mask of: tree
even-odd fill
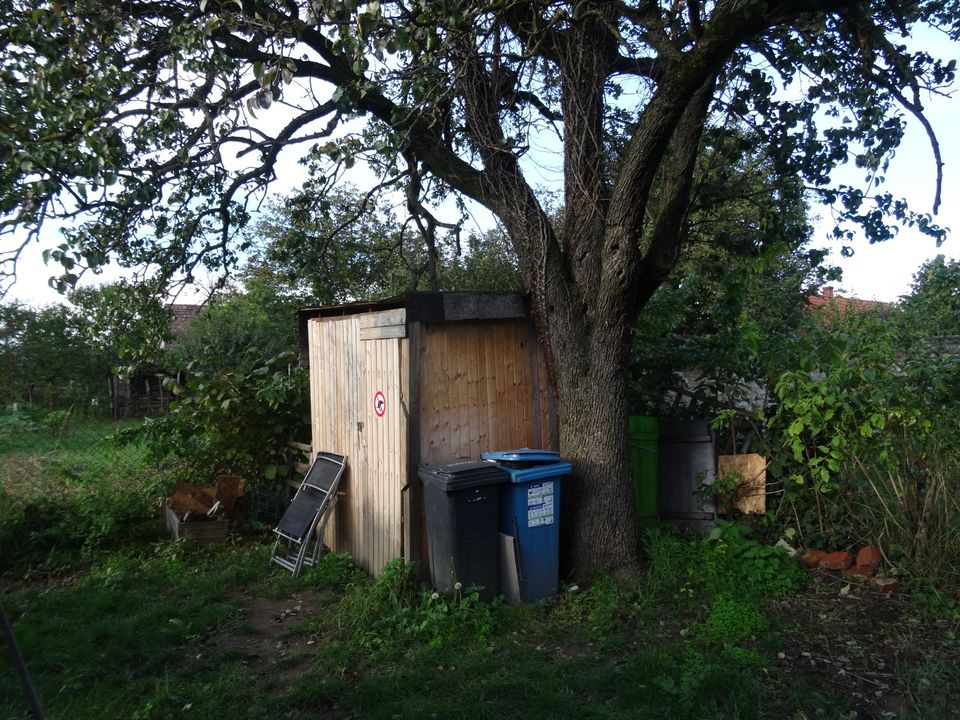
[[[938,256],[923,264],[915,275],[910,295],[904,298],[901,307],[903,311],[902,324],[929,338],[945,338],[951,336],[955,343],[960,335],[960,261],[947,261],[943,255]]]
[[[38,0],[14,0],[2,23],[0,86],[0,223],[26,240],[50,216],[86,217],[48,257],[65,265],[64,283],[76,278],[78,268],[108,261],[159,266],[163,278],[182,271],[188,279],[199,264],[231,265],[237,258],[231,235],[249,220],[251,203],[274,178],[282,150],[302,147],[325,186],[360,159],[380,175],[380,188],[401,188],[428,252],[440,234],[458,229],[438,202],[451,193],[484,205],[500,220],[516,250],[557,395],[561,450],[577,467],[564,498],[577,511],[567,536],[575,573],[628,565],[638,557],[627,468],[627,362],[634,319],[677,262],[704,131],[746,122],[760,134],[780,174],[797,174],[877,240],[891,236],[887,214],[940,237],[929,216],[913,213],[889,195],[827,185],[832,169],[852,154],[871,182],[879,182],[905,126],[900,107],[925,126],[921,93],[952,81],[955,66],[906,49],[898,38],[925,22],[957,36],[960,13],[952,0],[910,6],[891,0],[790,0],[645,3],[618,0],[447,2],[443,0],[306,1],[234,0],[77,0],[47,4]],[[555,153],[562,163],[562,219],[555,227],[548,213],[552,192],[537,192],[529,172]],[[936,173],[942,165],[934,139]]]
[[[440,270],[439,281],[442,289],[469,291],[515,291],[523,289],[523,282],[519,272],[518,260],[508,237],[498,228],[478,234],[471,234],[467,239],[465,248],[456,248],[459,252],[447,258]]]
[[[253,273],[270,275],[308,303],[334,304],[356,300],[390,297],[416,288],[426,273],[436,281],[437,266],[428,267],[429,262],[410,228],[401,223],[387,203],[379,203],[350,185],[329,189],[309,181],[305,187],[271,206],[265,218],[256,224],[255,235],[261,239],[262,248],[244,270],[248,277]]]
[[[0,305],[0,366],[3,372],[0,387],[0,403],[17,402],[35,403],[49,410],[74,408],[79,412],[89,412],[97,403],[103,408],[109,408],[107,380],[110,372],[110,358],[91,346],[84,335],[82,318],[68,306],[59,304],[36,309],[17,303]]]
[[[682,411],[700,417],[721,408],[763,399],[762,389],[768,391],[784,367],[792,367],[791,341],[803,324],[808,307],[806,298],[826,280],[839,278],[839,269],[824,265],[828,251],[809,247],[812,231],[800,178],[778,176],[764,149],[749,142],[749,134],[725,134],[716,146],[708,139],[695,180],[680,257],[669,277],[658,289],[637,321],[631,375],[635,411],[666,416]],[[675,405],[673,392],[684,385],[690,404]],[[751,147],[744,155],[739,149],[733,158],[725,146],[731,143]],[[695,376],[680,376],[683,370],[695,370]]]
[[[77,329],[90,349],[97,354],[111,368],[146,365],[155,366],[159,364],[165,342],[170,340],[170,311],[147,284],[119,281],[98,287],[77,288],[70,293],[69,299],[74,308]]]
[[[213,295],[204,309],[191,323],[178,343],[170,347],[167,368],[185,369],[192,362],[194,370],[248,372],[273,360],[283,353],[289,354],[288,362],[293,362],[298,348],[296,332],[296,311],[301,305],[299,299],[278,294],[272,285],[261,282],[258,275],[247,279],[243,291],[222,291]]]
[[[310,181],[303,189],[271,205],[266,216],[255,225],[258,251],[243,268],[244,279],[274,286],[305,304],[334,304],[349,301],[383,299],[414,290],[504,290],[521,288],[516,259],[507,237],[499,229],[468,236],[464,248],[458,236],[448,238],[449,242],[425,248],[409,223],[401,223],[392,208],[383,203],[376,206],[368,196],[347,185],[325,191]]]

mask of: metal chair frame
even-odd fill
[[[339,482],[346,468],[346,456],[327,452],[318,452],[290,504],[274,531],[277,536],[269,561],[289,570],[295,578],[300,575],[304,566],[315,566],[322,555],[323,536],[328,520],[337,502]],[[312,552],[307,553],[312,544]]]

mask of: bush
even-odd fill
[[[768,439],[774,444],[771,474],[784,480],[784,495],[779,510],[782,521],[793,523],[806,545],[832,549],[878,543],[888,556],[923,581],[956,588],[960,571],[960,501],[960,469],[954,449],[960,440],[960,398],[956,391],[960,361],[928,337],[879,314],[847,311],[814,322],[797,351],[798,367],[782,375],[775,388],[779,406],[769,425]]]
[[[195,373],[182,385],[169,378],[164,383],[176,396],[167,416],[147,419],[141,427],[124,434],[124,440],[136,442],[145,441],[153,459],[175,458],[184,466],[194,482],[210,481],[218,473],[243,475],[253,482],[259,479],[273,480],[284,472],[286,465],[286,444],[309,428],[309,410],[306,394],[308,379],[302,368],[290,369],[291,356],[283,354],[248,371],[205,370],[197,366],[188,366],[188,373]]]
[[[713,596],[726,596],[756,603],[785,595],[797,589],[803,581],[804,576],[799,564],[790,557],[785,549],[760,543],[750,538],[750,528],[738,524],[720,521],[710,536],[700,543],[700,552],[695,565],[688,565],[689,576],[700,580]]]

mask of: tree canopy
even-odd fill
[[[402,190],[414,226],[428,248],[462,224],[442,201],[449,196],[478,202],[498,217],[512,242],[544,346],[558,402],[561,448],[578,470],[564,497],[577,511],[569,538],[573,568],[584,572],[631,562],[637,555],[626,475],[626,367],[633,319],[672,270],[684,245],[694,176],[708,144],[741,158],[761,146],[778,174],[794,176],[877,241],[892,236],[891,218],[942,238],[930,216],[877,189],[910,115],[929,132],[938,180],[942,166],[936,139],[922,112],[926,92],[942,92],[955,68],[907,45],[912,31],[927,23],[957,39],[960,10],[954,0],[912,3],[889,0],[799,0],[643,2],[628,0],[447,2],[443,0],[349,1],[187,0],[13,0],[0,22],[0,230],[13,234],[5,259],[13,261],[46,220],[56,217],[76,220],[48,258],[64,266],[64,287],[86,266],[96,268],[109,260],[157,269],[161,280],[235,262],[245,243],[239,237],[289,149],[309,164],[319,187],[333,187],[345,170],[362,161],[377,175],[376,189]],[[834,168],[853,158],[871,190],[829,184]],[[543,172],[558,179],[550,188],[537,187]],[[551,222],[558,184],[561,217]],[[840,239],[853,230],[838,225]]]
[[[762,152],[753,151],[735,163],[724,153],[707,149],[695,182],[682,253],[671,274],[654,295],[637,321],[631,367],[632,411],[658,415],[704,413],[704,403],[713,410],[755,400],[752,388],[767,388],[789,362],[792,341],[809,315],[808,298],[824,281],[838,278],[840,270],[825,263],[829,251],[810,247],[811,228],[799,178],[778,176]],[[683,403],[675,403],[677,390],[687,394]],[[683,377],[681,371],[696,371]]]
[[[385,202],[376,203],[350,184],[326,191],[309,181],[301,190],[272,203],[250,232],[256,249],[241,271],[245,283],[269,284],[304,304],[318,305],[387,298],[415,290],[510,290],[522,287],[517,268],[517,260],[508,238],[499,229],[446,238],[445,242],[425,246],[411,222],[403,223]]]

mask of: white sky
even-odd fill
[[[832,227],[827,208],[813,207],[811,211],[824,217],[816,223],[812,246],[835,248],[830,260],[843,268],[843,280],[835,284],[838,293],[858,298],[892,301],[908,293],[913,276],[923,263],[940,253],[955,260],[960,257],[960,136],[957,132],[958,107],[956,98],[934,97],[926,103],[927,114],[938,134],[944,165],[943,202],[934,222],[954,230],[939,249],[932,239],[905,227],[894,240],[872,246],[864,241],[853,242],[854,254],[851,258],[841,258],[839,244],[830,239],[829,232]],[[917,122],[909,118],[906,136],[891,164],[884,187],[896,197],[905,197],[913,211],[930,212],[933,204],[935,169],[932,152],[925,134]],[[35,306],[64,300],[46,282],[52,273],[42,262],[41,251],[61,242],[58,227],[44,227],[40,241],[25,249],[18,267],[18,280],[7,295],[6,300],[19,300]],[[291,154],[281,156],[278,166],[279,179],[270,190],[280,195],[297,187],[306,179],[306,171]],[[125,271],[111,264],[98,276],[86,275],[80,284],[95,285],[118,279]],[[959,48],[936,37],[930,52],[941,57],[957,57]],[[860,173],[851,171],[848,182],[855,185],[861,181]],[[181,301],[196,299],[187,293],[181,296]],[[553,138],[544,138],[545,143],[552,144]]]
[[[864,240],[853,243],[854,255],[850,258],[841,258],[838,246],[830,259],[843,268],[843,280],[835,285],[842,294],[867,299],[891,301],[909,292],[913,277],[921,264],[939,254],[955,259],[960,258],[960,136],[956,133],[960,111],[959,99],[938,97],[927,103],[928,115],[937,133],[944,165],[944,175],[941,207],[933,222],[952,230],[938,250],[935,241],[913,229],[903,228],[897,237],[887,242],[871,245]],[[935,165],[931,147],[923,129],[911,117],[905,138],[892,161],[882,189],[888,190],[896,197],[905,197],[913,211],[931,213],[935,188]],[[817,224],[813,243],[814,247],[835,247],[827,239],[832,226],[822,209],[813,209],[825,217]],[[951,54],[943,53],[947,57],[959,55],[956,48],[948,48]],[[857,179],[851,173],[851,185]]]

